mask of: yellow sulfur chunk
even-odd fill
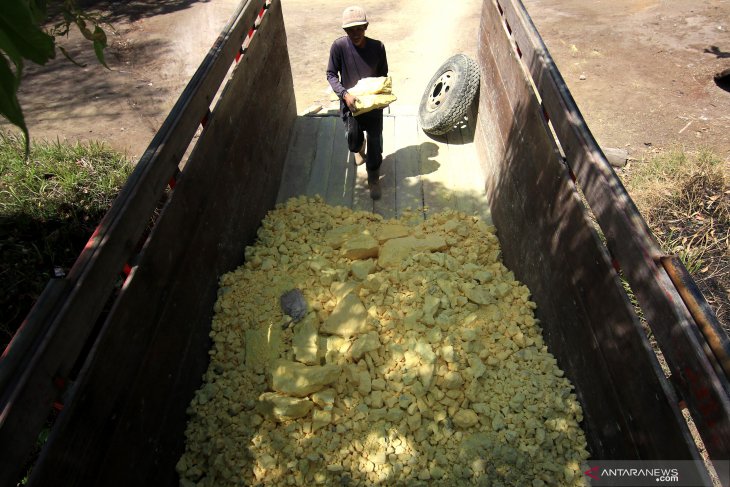
[[[378,215],[325,205],[320,198],[297,197],[280,205],[263,220],[256,245],[245,248],[246,264],[221,278],[211,330],[211,362],[202,386],[190,405],[185,450],[176,467],[182,485],[216,486],[253,485],[415,485],[424,480],[433,485],[586,485],[579,465],[588,458],[585,436],[579,427],[582,410],[570,384],[545,346],[529,292],[499,260],[500,250],[494,227],[463,213],[448,210],[425,219],[384,220]],[[302,290],[311,312],[300,322],[283,330],[279,296],[294,287]]]

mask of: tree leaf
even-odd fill
[[[11,123],[20,128],[25,136],[26,146],[26,157],[28,156],[29,150],[29,136],[28,131],[20,105],[17,98],[17,90],[22,69],[22,60],[17,72],[13,73],[6,58],[0,55],[0,113]]]
[[[98,60],[105,68],[110,69],[108,65],[107,65],[105,61],[104,56],[105,43],[103,43],[99,41],[94,41],[93,43],[95,52]]]
[[[75,21],[80,31],[84,37],[88,40],[93,41],[93,33],[87,28],[86,23],[82,18],[78,17]]]
[[[44,32],[35,22],[27,3],[22,0],[3,0],[3,5],[0,14],[0,31],[4,32],[16,51],[24,58],[42,65],[55,56],[55,48],[53,38]]]
[[[18,63],[22,63],[23,58],[20,52],[17,48],[15,44],[4,30],[0,30],[0,51],[5,53],[16,66],[17,68]]]
[[[107,47],[107,37],[105,31],[98,25],[96,25],[94,30],[93,37],[94,41],[98,41],[103,44],[104,47]]]
[[[79,67],[87,67],[87,64],[83,64],[78,62],[69,54],[65,48],[61,46],[57,46],[60,51],[61,51],[65,58],[75,65]]]
[[[44,22],[47,18],[47,0],[28,0],[28,5],[35,24],[39,25]]]
[[[105,68],[110,69],[108,65],[106,63],[104,57],[104,53],[105,45],[98,41],[94,41],[93,43],[95,52],[98,60]]]

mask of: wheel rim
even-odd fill
[[[453,86],[456,77],[454,71],[448,70],[443,73],[430,87],[428,100],[426,105],[427,111],[432,112],[438,109],[442,106],[445,99]]]

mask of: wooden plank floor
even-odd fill
[[[383,163],[381,167],[382,199],[374,202],[369,196],[365,166],[355,167],[353,156],[347,149],[343,124],[337,116],[306,116],[298,118],[292,136],[277,201],[282,202],[293,196],[305,195],[312,196],[319,194],[330,204],[378,213],[386,218],[400,217],[407,209],[420,213],[425,217],[448,207],[492,221],[484,192],[484,179],[472,141],[473,133],[467,128],[457,129],[445,136],[435,138],[427,135],[421,130],[413,110],[407,110],[400,114],[389,113],[384,116],[383,143]]]

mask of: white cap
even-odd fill
[[[345,29],[356,26],[367,25],[368,23],[365,11],[364,9],[358,6],[351,6],[346,8],[343,12],[342,19],[342,28]]]

